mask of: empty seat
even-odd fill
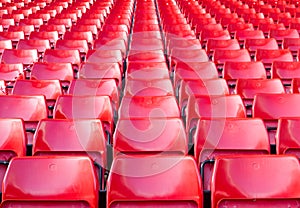
[[[5,49],[12,49],[13,45],[12,47],[12,41],[10,40],[0,40],[0,54],[2,54]]]
[[[125,84],[124,91],[124,95],[127,96],[167,96],[174,95],[173,86],[170,80],[168,79],[153,79],[149,76],[147,80],[127,79],[126,86]]]
[[[202,206],[202,196],[201,183],[195,162],[191,157],[173,156],[138,157],[119,157],[114,160],[108,180],[107,191],[107,208],[120,207],[173,207],[184,208],[189,207],[194,208]],[[155,164],[155,168],[152,168],[153,164]]]
[[[89,63],[117,63],[120,65],[120,69],[123,70],[123,55],[121,51],[122,50],[89,50],[86,56],[86,62]]]
[[[54,207],[90,207],[94,208],[98,207],[99,199],[98,195],[99,185],[97,180],[92,162],[88,157],[75,157],[69,156],[65,157],[43,156],[37,156],[33,157],[22,157],[12,160],[7,172],[3,185],[2,207],[13,207],[11,206],[32,207],[36,206],[41,207],[51,206]],[[43,178],[39,176],[43,174]]]
[[[56,100],[62,93],[61,85],[60,84],[59,80],[17,80],[14,85],[14,87],[12,91],[12,94],[17,95],[44,95],[46,99],[48,107],[53,108]]]
[[[240,30],[236,32],[235,37],[240,43],[240,44],[244,45],[244,42],[248,39],[263,39],[265,38],[264,33],[260,30]]]
[[[128,61],[131,62],[166,62],[164,52],[162,50],[158,50],[156,51],[148,51],[142,52],[144,51],[138,52],[133,52],[128,54]]]
[[[271,38],[275,38],[279,45],[282,45],[283,40],[286,38],[299,38],[299,35],[297,30],[295,29],[288,29],[284,30],[271,30],[270,32],[270,36]]]
[[[27,139],[25,130],[24,123],[21,119],[14,119],[2,118],[4,119],[0,119],[0,129],[1,133],[0,138],[1,143],[0,148],[0,156],[1,160],[0,165],[0,180],[2,184],[2,182],[7,169],[7,167],[10,162],[12,158],[17,157],[25,156],[26,154],[26,149]]]
[[[120,63],[97,63],[99,62],[92,63],[84,62],[86,63],[82,63],[82,64],[79,71],[79,78],[84,79],[114,79],[116,82],[118,87],[121,87],[122,81],[121,68],[119,64]]]
[[[36,39],[25,40],[21,39],[18,43],[16,47],[18,49],[35,49],[39,52],[37,53],[44,53],[46,49],[50,49],[50,44],[49,40],[34,40]]]
[[[117,124],[113,139],[113,145],[114,155],[116,156],[120,154],[146,154],[151,155],[170,154],[174,154],[187,155],[187,142],[185,133],[183,125],[181,119],[152,119],[146,120],[142,119],[120,119]]]
[[[224,79],[226,79],[229,85],[229,86],[234,87],[237,79],[265,79],[267,78],[266,73],[264,66],[262,62],[225,62],[223,69],[223,75]]]
[[[256,50],[260,49],[277,50],[279,49],[277,42],[274,38],[267,38],[265,39],[246,39],[245,44],[245,48],[248,49],[252,57],[253,56],[254,58]]]
[[[127,96],[123,97],[119,110],[119,119],[132,118],[147,118],[145,119],[152,118],[179,118],[180,114],[178,106],[176,100],[174,96],[135,96]]]
[[[33,63],[38,61],[38,54],[36,49],[5,49],[3,52],[1,59],[1,62],[7,64],[15,64],[20,63],[24,65],[32,65]]]
[[[184,114],[184,109],[186,106],[189,97],[191,96],[210,95],[227,95],[229,94],[229,90],[225,79],[209,79],[201,80],[203,79],[196,80],[198,79],[192,80],[188,80],[188,79],[183,81],[179,89],[179,95],[178,100],[182,113],[183,116]]]
[[[49,40],[52,45],[54,45],[59,38],[59,35],[57,31],[56,30],[54,31],[44,31],[34,32],[36,31],[30,33],[29,39],[40,40]]]
[[[291,52],[287,49],[280,49],[274,50],[276,49],[271,50],[261,49],[257,49],[255,56],[256,61],[260,61],[264,63],[266,69],[270,69],[274,61],[283,61],[288,62],[293,61],[293,57]]]
[[[81,60],[79,50],[71,50],[73,49],[65,50],[59,49],[51,50],[53,49],[49,49],[45,51],[43,60],[45,61],[43,62],[54,63],[70,63],[73,65],[74,71],[78,70],[79,66],[80,66]]]
[[[288,92],[290,91],[291,82],[293,78],[300,78],[300,64],[299,62],[283,61],[275,61],[272,66],[272,70],[271,72],[272,78],[277,78],[281,79],[282,82]]]
[[[273,93],[277,94],[281,93],[285,93],[285,90],[280,80],[281,79],[239,79],[237,80],[236,89],[236,93],[240,95],[242,98],[246,108],[247,108],[247,115],[251,116],[252,112],[252,108],[253,100],[256,94],[261,93]]]
[[[198,122],[194,140],[194,156],[200,168],[203,182],[204,190],[210,190],[211,186],[211,180],[213,168],[213,164],[217,156],[234,155],[269,154],[270,148],[267,131],[265,129],[263,121],[259,119],[244,119],[229,118],[225,119],[202,119]]]
[[[74,95],[76,96],[97,95],[104,95],[109,96],[112,101],[115,110],[118,109],[119,101],[119,93],[118,88],[116,84],[116,81],[112,78],[110,79],[77,79],[72,81],[70,85],[68,90],[68,94]]]
[[[299,105],[300,99],[300,94],[257,94],[254,99],[253,106],[253,117],[260,118],[264,120],[266,127],[269,132],[270,141],[271,145],[275,145],[275,140],[274,136],[278,123],[278,119],[284,117],[300,117],[300,110],[297,106]]]
[[[240,49],[240,46],[237,40],[235,39],[224,40],[208,39],[206,47],[206,52],[207,50],[208,55],[212,55],[215,49],[232,50],[236,50]]]
[[[211,96],[202,96],[194,97],[190,96],[188,100],[187,106],[185,111],[186,119],[186,130],[189,135],[189,139],[191,139],[194,133],[195,129],[198,119],[203,118],[242,118],[246,117],[246,112],[241,98],[239,95]]]
[[[18,80],[16,79],[23,79],[24,77],[24,75],[23,64],[7,64],[1,63],[0,66],[0,79],[6,81],[6,82]]]
[[[58,98],[56,103],[54,107],[53,115],[54,119],[99,119],[103,122],[105,131],[110,134],[113,130],[113,118],[114,114],[110,99],[108,96],[80,96],[66,95],[62,95],[58,97]]]
[[[159,50],[163,50],[164,48],[163,43],[161,39],[145,39],[133,36],[130,47],[130,50],[135,51],[146,51]]]
[[[294,78],[292,82],[292,93],[299,93],[300,91],[300,79],[298,78]]]
[[[19,95],[5,95],[0,97],[0,101],[2,106],[0,109],[0,118],[20,118],[24,120],[28,138],[28,145],[32,144],[32,133],[34,133],[37,124],[40,120],[48,117],[48,115],[45,97],[36,95],[35,96]]]
[[[31,73],[31,79],[42,80],[59,80],[63,82],[62,85],[64,87],[69,85],[69,83],[73,80],[74,74],[73,76],[73,71],[71,63],[42,63],[38,62],[33,65]]]
[[[216,160],[213,174],[212,185],[212,197],[211,201],[212,207],[219,207],[228,206],[232,207],[236,206],[243,207],[275,207],[298,206],[299,202],[300,190],[299,191],[300,183],[299,185],[300,169],[298,159],[291,156],[265,156],[260,155],[256,156],[239,157],[237,156],[227,157],[221,157]]]
[[[222,66],[225,62],[250,62],[251,60],[250,56],[247,50],[245,49],[232,50],[228,50],[216,49],[213,54],[213,58],[212,58],[216,65]]]
[[[300,148],[300,140],[298,131],[300,122],[299,118],[283,118],[278,120],[278,128],[276,136],[276,150],[277,154],[291,154],[297,156],[298,159],[300,156],[299,152]]]
[[[103,171],[106,167],[106,140],[101,121],[96,119],[85,119],[65,120],[61,120],[45,119],[40,121],[33,139],[33,155],[66,155],[70,156],[74,155],[81,156],[89,156],[94,163],[97,171],[99,175],[100,188],[103,189],[104,185]]]

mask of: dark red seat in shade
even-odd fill
[[[173,154],[186,155],[187,153],[187,141],[183,124],[181,120],[177,118],[173,119],[153,119],[120,119],[117,124],[115,132],[113,138],[113,148],[115,156],[123,154],[129,154],[127,155],[137,154],[160,155],[175,155]]]
[[[270,146],[267,132],[261,119],[237,118],[229,118],[225,119],[203,119],[199,120],[195,134],[194,141],[194,156],[200,168],[204,190],[209,191],[211,187],[211,180],[215,159],[217,156],[232,155],[242,155],[265,154],[269,154],[270,150]]]
[[[107,208],[126,207],[158,207],[197,208],[202,206],[202,191],[200,178],[195,161],[191,157],[177,156],[165,156],[143,157],[134,156],[136,157],[119,157],[114,160],[107,184],[108,184],[107,189]],[[155,168],[152,168],[153,164],[155,164]]]
[[[94,208],[98,207],[99,199],[98,194],[99,186],[95,171],[92,162],[88,157],[62,156],[35,156],[33,157],[22,157],[13,159],[8,169],[3,185],[3,191],[1,207],[12,207],[19,206],[28,208],[31,207],[82,207],[86,208],[89,207]]]
[[[299,93],[300,91],[300,79],[298,78],[294,78],[292,81],[292,93]]]
[[[298,206],[299,202],[300,188],[299,180],[300,174],[300,169],[298,159],[292,156],[257,155],[255,156],[240,157],[242,156],[221,157],[216,159],[211,188],[212,197],[211,201],[212,207],[234,206],[241,207],[273,207]]]

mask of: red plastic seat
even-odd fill
[[[23,79],[24,77],[23,65],[21,64],[2,64],[4,63],[0,64],[0,79],[5,81],[6,82],[12,82],[18,79]]]
[[[68,89],[68,94],[70,94],[76,96],[81,96],[94,95],[98,96],[103,95],[109,96],[115,108],[115,110],[118,109],[119,101],[119,93],[118,88],[114,79],[77,79],[72,81]]]
[[[173,86],[170,80],[168,79],[162,79],[154,80],[156,79],[150,80],[148,77],[148,80],[127,79],[126,86],[125,84],[124,91],[124,95],[127,96],[167,96],[174,95]]]
[[[88,157],[62,156],[37,156],[33,157],[22,157],[13,159],[8,169],[3,185],[3,202],[1,207],[19,206],[28,208],[36,206],[43,207],[51,206],[60,207],[89,207],[94,208],[98,207],[99,199],[98,194],[99,186],[92,162]],[[43,177],[39,177],[39,175],[43,175]],[[69,187],[77,187],[75,189]]]
[[[264,33],[260,30],[238,30],[235,35],[235,38],[243,45],[246,40],[249,39],[263,39],[265,38]]]
[[[107,208],[122,207],[175,207],[179,208],[188,207],[194,208],[202,206],[202,194],[201,183],[195,162],[192,158],[188,157],[172,156],[137,157],[118,157],[113,163],[111,173],[108,179],[107,194]],[[155,164],[155,169],[151,168],[151,164]],[[138,169],[134,167],[140,167]]]
[[[297,206],[299,202],[299,193],[300,195],[299,185],[300,169],[298,159],[292,156],[285,156],[258,155],[254,156],[240,157],[242,156],[221,157],[216,159],[212,182],[212,197],[211,201],[212,207],[220,207],[224,206],[237,207],[274,207]],[[247,180],[243,180],[243,178],[247,178]]]
[[[161,39],[145,39],[137,38],[133,37],[131,42],[130,49],[130,50],[135,51],[148,51],[163,50],[164,48],[163,43]]]
[[[36,49],[5,49],[3,52],[1,59],[1,62],[7,64],[14,64],[21,63],[24,65],[31,65],[36,62],[38,61],[38,54]]]
[[[148,120],[132,119],[131,120],[125,119],[120,119],[117,124],[113,139],[113,148],[115,156],[123,154],[129,155],[132,154],[144,154],[153,155],[168,154],[187,155],[187,140],[185,134],[184,127],[180,119],[152,119]]]
[[[265,79],[267,78],[266,73],[264,66],[262,62],[225,62],[224,66],[223,67],[223,78],[226,79],[230,87],[234,87],[237,79]]]
[[[285,119],[287,118],[283,118],[278,120],[278,127],[276,137],[276,150],[277,154],[282,154],[295,155],[298,159],[300,156],[299,151],[300,143],[298,130],[299,128],[299,118],[291,118]]]
[[[119,64],[117,63],[99,63],[95,62],[97,63],[83,63],[80,68],[79,73],[79,78],[82,79],[114,79],[116,82],[118,87],[121,87],[122,81],[121,69]]]
[[[73,74],[72,65],[69,63],[35,63],[32,68],[31,77],[31,79],[44,80],[53,80],[57,79],[63,81],[69,81],[69,82],[73,80]]]
[[[44,96],[38,96],[12,95],[5,95],[0,97],[0,101],[2,106],[0,109],[0,118],[20,118],[24,120],[27,133],[28,145],[32,144],[32,133],[34,133],[37,124],[40,120],[48,117],[46,101]]]
[[[169,59],[170,59],[170,67],[172,68],[176,66],[179,62],[189,63],[192,62],[192,63],[199,62],[208,62],[209,60],[205,50],[201,49],[189,50],[178,48],[173,48],[171,51]]]
[[[208,39],[206,46],[206,52],[207,50],[208,55],[212,55],[215,49],[232,50],[236,50],[240,49],[240,46],[237,40],[235,39],[224,40]]]
[[[202,31],[201,34],[201,40],[202,46],[205,46],[208,40],[211,39],[223,40],[227,40],[231,39],[230,34],[228,31],[229,30],[209,30],[205,31]]]
[[[292,93],[300,93],[300,79],[298,78],[294,78],[292,81]]]
[[[283,40],[286,38],[299,38],[299,35],[297,30],[295,29],[287,29],[285,30],[271,30],[270,33],[270,37],[276,39],[276,41],[277,41],[279,45],[281,45]]]
[[[265,67],[267,70],[270,69],[273,63],[273,62],[278,61],[291,62],[293,61],[293,57],[291,51],[287,49],[271,50],[261,49],[257,49],[255,57],[256,61],[260,61],[264,63]]]
[[[76,31],[68,32],[69,31],[65,32],[64,37],[63,35],[64,40],[85,40],[91,45],[93,45],[93,35],[91,31],[79,32],[74,32]]]
[[[118,63],[120,67],[121,71],[123,68],[123,56],[121,51],[119,50],[89,50],[86,56],[86,62],[89,63]]]
[[[156,51],[148,51],[142,52],[144,51],[136,52],[129,52],[128,59],[129,62],[166,62],[164,52],[162,50],[158,50]]]
[[[173,48],[179,48],[188,50],[201,49],[202,49],[202,47],[199,40],[197,39],[193,39],[177,38],[173,38],[169,40],[167,44],[167,55],[169,55]]]
[[[94,46],[92,47],[96,50],[120,50],[122,52],[122,56],[125,56],[127,48],[127,44],[125,40],[121,39],[109,40],[97,39],[94,42]]]
[[[95,168],[99,174],[104,174],[103,168],[104,170],[106,167],[106,140],[101,121],[96,119],[63,120],[43,119],[45,120],[41,120],[37,128],[36,133],[33,140],[33,155],[35,156],[44,155],[51,155],[55,156],[59,155],[72,156],[88,156],[96,164]],[[104,182],[103,175],[99,175],[100,188],[103,189]],[[52,131],[55,129],[55,132]]]
[[[277,94],[281,93],[285,93],[285,90],[280,80],[281,79],[239,79],[237,80],[236,89],[236,93],[240,95],[242,98],[245,106],[247,110],[247,115],[250,116],[252,115],[252,108],[253,100],[256,94],[261,93],[273,93]]]
[[[295,59],[298,55],[298,52],[300,48],[300,38],[284,38],[283,41],[282,45],[284,49],[289,49],[292,53]]]
[[[77,25],[75,30],[79,30],[79,28],[84,28],[85,25],[88,25],[88,27],[93,26],[95,26],[99,31],[101,28],[101,24],[102,24],[100,19],[98,18],[83,18],[85,17],[82,18],[77,21]],[[90,30],[94,33],[95,32],[94,29]],[[74,27],[75,26],[72,26],[72,31]]]
[[[103,123],[105,131],[111,134],[113,127],[113,118],[114,114],[111,102],[109,96],[95,96],[97,95],[89,96],[80,96],[66,95],[62,95],[58,97],[58,98],[56,103],[54,107],[53,114],[54,119],[100,119]]]
[[[275,135],[278,123],[278,119],[284,117],[286,118],[291,117],[300,117],[300,111],[298,107],[300,100],[300,94],[271,94],[258,94],[254,97],[253,108],[253,117],[260,118],[264,120],[266,127],[269,132],[269,137],[271,145],[275,145],[275,140],[274,135]]]
[[[57,40],[56,44],[55,45],[55,49],[68,50],[80,50],[78,51],[82,54],[86,54],[88,52],[89,48],[88,44],[86,40],[67,40],[63,39],[65,40]]]
[[[215,63],[219,70],[222,70],[225,63],[226,62],[250,62],[251,60],[250,54],[249,54],[248,50],[244,49],[232,50],[228,50],[216,49],[213,54],[213,58],[212,59]]]
[[[31,35],[30,33],[29,39],[40,40],[49,40],[51,44],[55,44],[58,39],[59,39],[59,35],[57,31],[40,31],[38,32],[31,32]]]
[[[0,40],[0,54],[2,54],[5,49],[12,49],[13,45],[12,47],[12,41],[10,40]]]
[[[214,79],[218,78],[218,73],[215,64],[212,62],[199,62],[189,63],[179,62],[174,68],[174,81],[173,81],[176,94],[178,97],[178,92],[181,85],[181,82],[187,80],[197,80]]]
[[[0,181],[2,182],[8,166],[12,158],[17,157],[25,156],[26,154],[26,147],[27,141],[26,134],[24,126],[24,122],[20,119],[9,119],[3,118],[5,119],[0,119],[0,129],[1,133],[0,138],[1,143],[0,148],[0,156],[1,160],[0,165]]]
[[[186,130],[189,135],[190,140],[194,133],[195,129],[198,119],[209,118],[242,118],[246,117],[246,113],[241,97],[238,95],[232,95],[214,96],[205,95],[196,97],[190,96],[188,100],[187,106],[185,110],[186,120]]]
[[[51,24],[58,25],[65,25],[66,29],[67,29],[72,27],[72,22],[71,18],[52,18],[48,20],[48,25],[53,25]]]
[[[24,32],[22,31],[19,31],[15,32],[0,32],[0,40],[11,40],[14,45],[21,39],[24,39],[25,37]]]
[[[267,38],[265,39],[246,39],[245,43],[245,47],[250,53],[250,54],[254,56],[256,51],[256,50],[260,49],[273,50],[278,50],[279,48],[277,42],[274,38]]]
[[[288,61],[290,62],[282,61],[276,61],[273,63],[271,75],[272,73],[272,78],[277,78],[281,79],[285,87],[286,87],[290,86],[292,78],[300,78],[300,63],[298,62],[294,62]]]
[[[211,79],[203,80],[199,79],[191,80],[187,79],[187,80],[182,81],[181,85],[179,89],[178,98],[178,102],[180,107],[182,111],[186,106],[189,96],[195,96],[195,97],[203,95],[213,95],[211,96],[220,95],[227,95],[229,94],[229,90],[226,81],[223,79]]]
[[[68,50],[57,49],[53,50],[54,49],[49,49],[45,51],[43,61],[49,63],[70,63],[73,65],[74,71],[78,70],[79,66],[80,66],[81,60],[79,50],[70,49]]]
[[[43,19],[41,18],[27,18],[29,19],[24,19],[20,20],[19,25],[22,26],[29,25],[33,25],[35,29],[41,28],[40,27],[42,24],[43,26]]]
[[[138,96],[124,96],[121,103],[119,110],[119,119],[131,119],[146,118],[144,119],[153,118],[180,118],[180,114],[178,106],[176,100],[174,96],[142,96],[136,95]],[[142,90],[140,93],[144,92]]]
[[[48,107],[54,107],[55,102],[58,97],[62,94],[62,91],[61,86],[59,80],[17,80],[14,85],[12,92],[13,95],[44,95],[46,99]]]
[[[34,31],[34,26],[32,25],[27,25],[21,26],[17,25],[19,26],[13,25],[15,26],[9,26],[8,31],[9,32],[19,32],[23,31],[25,36],[27,37],[31,34],[30,33]]]
[[[36,39],[25,40],[21,39],[18,43],[16,47],[18,49],[23,49],[21,50],[28,49],[35,49],[39,52],[37,53],[44,53],[46,49],[50,49],[51,48],[49,40],[34,40]]]
[[[59,36],[63,36],[66,31],[66,29],[65,25],[41,25],[39,31],[40,32],[46,32],[46,33],[44,33],[46,37],[47,31],[48,33],[49,31],[51,35],[52,33],[54,37],[50,38],[50,42],[52,38],[52,42],[57,42],[55,41],[59,39],[58,38],[56,34],[57,32]],[[35,35],[31,35],[33,36],[30,38],[34,38]],[[39,36],[43,36],[41,35],[43,34],[38,34]],[[36,34],[38,33],[34,33]],[[42,38],[44,37],[40,37]]]
[[[236,31],[247,30],[254,30],[254,28],[252,24],[250,23],[239,23],[241,22],[237,23],[229,24],[227,28],[230,33],[230,34],[234,35]]]
[[[230,119],[203,119],[198,122],[194,140],[194,156],[200,168],[204,190],[211,190],[211,180],[215,159],[217,157],[228,155],[242,155],[246,156],[260,154],[270,154],[270,147],[267,132],[261,119],[241,119],[232,118]]]

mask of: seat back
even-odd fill
[[[98,194],[99,186],[91,160],[87,157],[62,157],[36,156],[34,157],[22,157],[13,159],[7,171],[3,184],[3,196],[2,194],[3,203],[2,207],[20,206],[24,205],[27,207],[47,205],[53,206],[61,203],[67,206],[84,207],[90,207],[94,208],[98,207]]]
[[[300,186],[299,178],[300,176],[300,171],[299,162],[296,157],[288,156],[267,156],[260,155],[256,156],[241,157],[241,156],[223,157],[217,158],[213,174],[212,185],[212,207],[234,206],[249,207],[265,207],[269,208],[274,207],[297,206],[299,204]]]

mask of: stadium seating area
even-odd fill
[[[154,208],[176,208],[299,207],[300,201],[300,80],[300,1],[296,0],[0,0],[0,182],[1,186],[0,207],[29,207]]]

